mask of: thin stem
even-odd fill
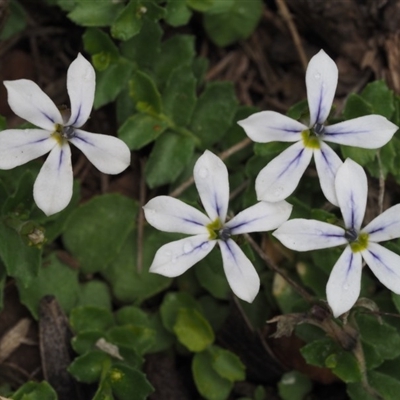
[[[306,70],[308,62],[301,42],[300,36],[297,30],[296,26],[293,22],[292,16],[284,0],[277,0],[277,5],[281,14],[287,25],[291,35],[294,43],[301,62],[304,70]]]
[[[143,237],[145,221],[143,209],[146,199],[146,187],[144,170],[145,168],[145,159],[140,159],[141,178],[140,183],[140,191],[139,198],[140,208],[138,218],[137,241],[137,272],[140,273],[142,272],[143,262],[143,255],[142,251],[143,247]]]
[[[220,157],[222,161],[246,147],[252,143],[251,139],[250,139],[246,137],[246,138],[236,144],[218,155]],[[169,194],[169,196],[173,197],[177,197],[180,195],[189,187],[194,183],[194,179],[192,175],[191,177],[184,182],[182,184]]]
[[[385,191],[385,179],[384,177],[382,163],[380,155],[380,150],[377,151],[377,156],[379,168],[379,187],[378,202],[379,213],[380,215],[383,211],[383,206]]]
[[[311,295],[296,282],[292,278],[288,276],[287,272],[276,265],[270,258],[251,237],[249,234],[243,234],[243,235],[253,249],[260,257],[265,262],[268,267],[283,277],[293,288],[301,296],[309,303],[313,303],[315,298]]]

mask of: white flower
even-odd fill
[[[377,217],[365,227],[361,229],[366,207],[367,195],[367,179],[364,170],[356,163],[348,158],[339,169],[335,181],[336,192],[344,222],[345,228],[314,220],[294,219],[286,222],[273,233],[286,247],[299,251],[306,251],[333,247],[344,244],[348,244],[333,268],[327,286],[327,299],[335,317],[347,312],[355,303],[360,293],[361,272],[363,259],[381,283],[394,292],[400,295],[400,256],[376,243],[400,237],[400,204],[393,206]]]
[[[73,180],[69,142],[79,148],[86,156],[101,172],[111,174],[118,174],[128,167],[130,163],[130,150],[120,139],[106,135],[91,133],[79,129],[87,120],[92,109],[95,87],[95,72],[92,65],[79,53],[77,57],[70,65],[67,75],[67,88],[70,100],[71,115],[67,121],[63,121],[63,116],[53,102],[39,87],[36,83],[25,79],[4,82],[8,92],[8,102],[12,110],[20,117],[42,129],[11,129],[0,132],[0,169],[10,169],[25,163],[50,152],[48,157],[41,169],[34,185],[34,198],[37,205],[47,216],[60,211],[68,205],[72,196]]]
[[[218,241],[221,251],[224,270],[230,286],[235,294],[240,298],[251,303],[259,291],[260,281],[258,275],[253,265],[237,244],[229,236],[238,234],[272,230],[288,219],[291,212],[292,206],[285,201],[274,203],[259,202],[238,214],[227,223],[226,219],[229,199],[229,189],[228,172],[224,163],[215,155],[208,150],[195,163],[194,172],[195,183],[202,203],[207,215],[175,198],[164,196],[160,196],[152,199],[143,207],[147,221],[157,229],[168,232],[176,232],[194,235],[187,238],[172,242],[161,247],[157,252],[149,271],[170,277],[177,277],[208,255]]]
[[[338,71],[336,63],[322,50],[310,60],[306,74],[307,95],[310,114],[310,122],[308,127],[301,123],[288,117],[273,111],[265,111],[254,114],[244,120],[238,122],[253,141],[265,143],[274,141],[289,142],[296,142],[269,163],[259,174],[256,180],[256,188],[258,200],[273,201],[279,201],[289,196],[296,188],[302,175],[309,164],[313,153],[322,191],[326,198],[333,204],[338,205],[334,187],[335,175],[342,162],[338,156],[324,141],[371,149],[379,148],[384,145],[392,138],[398,127],[381,115],[368,115],[328,126],[324,126],[332,105],[338,79]]]

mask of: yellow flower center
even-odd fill
[[[307,129],[307,130],[302,131],[301,135],[302,137],[304,146],[308,148],[315,149],[320,149],[320,141],[318,137],[314,134],[313,134],[311,130]]]
[[[354,253],[359,252],[365,250],[368,246],[368,241],[369,235],[366,233],[360,233],[357,238],[357,239],[351,242],[350,241],[350,246],[353,252]]]
[[[210,240],[214,240],[218,238],[218,233],[222,228],[223,225],[222,224],[219,218],[218,218],[206,226],[207,229],[209,233],[209,238]]]

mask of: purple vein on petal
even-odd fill
[[[76,123],[79,119],[81,113],[81,109],[82,105],[80,103],[78,110],[78,112],[75,118],[75,120],[69,125],[75,126]]]
[[[354,228],[355,222],[355,205],[354,200],[353,193],[351,193],[351,199],[350,197],[351,207],[351,228]]]
[[[391,273],[396,275],[396,274],[389,266],[385,264],[379,256],[380,255],[378,255],[370,250],[367,251],[373,256],[374,260],[375,259]]]
[[[82,141],[87,144],[92,145],[90,146],[94,146],[96,145],[86,139],[81,137],[78,134],[74,136],[73,139],[78,139]]]
[[[278,175],[278,179],[282,177],[292,165],[292,164],[296,162],[298,163],[298,161],[301,157],[305,149],[303,147],[299,152],[297,156],[291,160],[291,161],[283,171]]]
[[[194,224],[200,226],[204,226],[203,224],[198,222],[194,220],[192,220],[185,218],[181,218],[183,221]]]
[[[326,163],[327,166],[328,164],[329,169],[334,176],[336,172],[332,167],[332,165],[329,161],[326,155],[326,153],[321,147],[320,152],[321,150],[321,155],[322,155]]]
[[[229,245],[229,241],[223,241],[219,240],[220,247],[221,245],[225,245],[235,263],[236,265],[237,263],[237,259],[236,261],[235,253],[234,253]],[[239,271],[241,272],[241,270],[239,267]]]
[[[322,123],[326,121],[319,121],[321,112],[321,109],[323,96],[324,89],[323,91],[323,87],[321,84],[320,89],[320,94],[319,98],[318,109],[316,117],[316,123]]]
[[[61,167],[63,160],[64,155],[64,151],[65,150],[61,149],[59,159],[58,170],[62,169],[61,168]]]
[[[367,130],[359,130],[357,131],[349,131],[339,132],[341,131],[335,132],[331,132],[325,131],[324,135],[327,136],[345,135],[354,134],[360,134],[369,133],[369,131]]]

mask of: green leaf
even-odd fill
[[[148,397],[154,390],[150,383],[147,380],[145,375],[141,372],[121,363],[117,363],[111,368],[108,375],[108,379],[110,380],[112,389],[118,400],[146,400]]]
[[[168,127],[168,123],[156,117],[146,114],[140,113],[136,113],[125,121],[118,131],[118,135],[128,146],[132,150],[137,150],[152,142],[160,136]]]
[[[153,22],[148,19],[144,19],[142,28],[138,34],[129,40],[120,44],[121,53],[128,59],[134,62],[143,70],[148,69],[152,69],[160,53],[160,50],[162,31],[158,23]]]
[[[192,11],[187,7],[186,0],[167,0],[166,10],[167,14],[166,15],[166,22],[170,25],[174,27],[182,26],[187,24],[190,19],[192,15]]]
[[[149,318],[146,312],[138,307],[130,305],[132,306],[126,306],[118,310],[115,315],[115,318],[118,325],[123,325],[127,324],[139,326],[143,326],[145,327],[149,325]]]
[[[129,2],[117,17],[111,27],[111,34],[114,38],[125,41],[129,39],[135,35],[139,33],[143,23],[143,17],[145,13],[145,9],[142,5],[141,0],[130,0]]]
[[[95,28],[90,28],[85,31],[83,36],[83,40],[85,51],[92,55],[92,60],[95,68],[100,71],[107,69],[110,63],[114,63],[118,61],[119,57],[119,53],[118,49],[114,43],[109,36],[103,31],[99,29]]]
[[[7,129],[7,121],[5,117],[0,115],[0,131],[2,131],[6,129]]]
[[[27,24],[27,16],[25,11],[23,7],[16,1],[12,1],[6,4],[9,6],[6,8],[2,17],[6,16],[5,22],[1,29],[0,36],[0,40],[5,40],[10,38],[20,32],[24,30]]]
[[[174,323],[173,329],[179,341],[192,352],[200,352],[206,349],[209,345],[213,343],[215,339],[214,333],[208,321],[195,309],[181,308],[178,312],[175,324]]]
[[[373,113],[371,104],[368,103],[364,98],[357,94],[352,93],[348,96],[343,113],[345,119],[348,120],[362,116],[368,115]]]
[[[296,120],[300,120],[308,116],[309,114],[308,102],[306,99],[301,101],[290,107],[286,114],[289,117]]]
[[[78,302],[79,306],[93,306],[107,309],[111,311],[111,298],[109,289],[107,285],[102,281],[96,280],[92,280],[82,285],[81,284]]]
[[[395,378],[379,372],[377,371],[370,371],[368,374],[368,380],[371,386],[379,392],[383,399],[388,400],[397,400],[399,396],[400,388],[400,382],[399,377]]]
[[[23,385],[10,397],[14,400],[57,400],[57,395],[54,389],[46,382],[44,381],[39,383],[35,382],[28,382]]]
[[[54,295],[57,299],[62,309],[67,313],[77,304],[80,289],[77,277],[77,272],[60,262],[54,254],[46,259],[39,271],[38,275],[31,280],[30,284],[26,287],[17,281],[21,302],[26,305],[34,317],[38,318],[39,303],[42,298],[47,295]]]
[[[183,34],[174,36],[167,40],[162,44],[160,56],[154,66],[155,73],[156,73],[160,89],[164,83],[166,83],[174,70],[185,65],[191,65],[192,62],[195,55],[194,40],[194,36],[184,35]]]
[[[178,315],[180,309],[194,309],[201,312],[199,305],[193,297],[187,293],[183,292],[169,292],[164,298],[160,310],[162,321],[165,327],[168,331],[173,332],[174,326],[176,322]]]
[[[393,93],[387,86],[385,82],[382,80],[369,83],[365,88],[361,94],[362,98],[366,100],[372,107],[373,113],[381,115],[389,119],[391,118],[395,110],[394,105],[394,97]]]
[[[33,201],[33,193],[32,188],[35,178],[31,171],[28,170],[20,176],[18,180],[16,190],[6,199],[2,205],[2,211],[4,214],[9,213],[15,213],[19,216],[23,218],[23,215],[19,215],[25,213],[32,208]]]
[[[68,368],[68,372],[72,374],[79,382],[89,383],[93,383],[99,381],[103,368],[107,368],[111,363],[110,356],[107,354],[99,350],[94,350],[75,358],[75,359]]]
[[[154,188],[166,184],[174,182],[189,162],[193,155],[195,146],[194,140],[190,137],[183,136],[174,132],[166,131],[156,142],[146,165],[145,170],[146,181],[150,188]]]
[[[92,350],[95,350],[96,343],[99,339],[104,338],[104,331],[95,330],[91,331],[86,330],[79,333],[76,336],[72,338],[71,343],[73,350],[80,355],[82,355]]]
[[[123,4],[115,2],[111,0],[103,0],[95,3],[89,0],[75,0],[76,6],[67,16],[78,25],[89,27],[102,27],[111,25],[123,8]]]
[[[226,400],[231,392],[233,385],[230,381],[220,376],[213,368],[213,359],[211,353],[207,351],[195,354],[192,361],[192,370],[193,376],[197,389],[204,398],[208,400]]]
[[[103,71],[99,71],[96,76],[96,89],[94,103],[94,108],[97,109],[106,104],[115,100],[118,95],[127,84],[131,75],[133,69],[133,65],[125,59],[121,58],[117,62],[110,64],[108,68]]]
[[[176,69],[172,73],[163,92],[162,99],[165,114],[171,118],[175,125],[185,127],[189,124],[196,102],[196,81],[191,66],[186,65]]]
[[[229,45],[239,40],[247,38],[255,29],[262,15],[263,5],[262,0],[247,0],[245,3],[241,0],[215,0],[215,7],[210,9],[204,16],[204,26],[207,33],[215,44],[221,47]],[[221,3],[224,3],[222,13],[219,9]]]
[[[103,332],[105,331],[114,325],[114,320],[112,315],[110,311],[106,309],[92,306],[82,306],[73,309],[70,316],[70,321],[71,327],[75,333],[86,331],[98,331]]]
[[[297,371],[292,371],[284,374],[278,384],[278,390],[281,400],[303,400],[307,394],[312,390],[312,384],[309,378]]]
[[[186,0],[188,6],[195,10],[200,12],[204,12],[208,10],[212,7],[215,0]]]
[[[137,110],[143,112],[155,115],[160,114],[162,110],[161,96],[156,87],[155,83],[150,76],[140,71],[135,71],[132,76],[131,80],[129,82],[130,91],[130,95],[135,101]]]
[[[231,82],[215,82],[209,84],[199,98],[197,102],[194,110],[190,128],[200,139],[204,148],[210,147],[222,138],[231,124],[237,108],[237,100]]]
[[[367,343],[373,346],[377,353],[384,359],[393,359],[400,356],[400,337],[396,329],[390,325],[384,322],[380,323],[377,318],[364,314],[357,314],[356,318],[362,340]]]
[[[344,159],[349,158],[350,158],[362,166],[364,166],[375,159],[377,151],[376,149],[367,149],[361,148],[342,145],[341,144],[341,149],[342,155]]]
[[[230,351],[221,348],[217,346],[211,346],[210,350],[212,357],[212,365],[214,370],[222,377],[233,383],[237,381],[241,381],[245,379],[245,367],[238,356]]]
[[[123,245],[124,241],[134,226],[135,222],[135,216],[138,210],[137,205],[133,200],[118,194],[108,194],[94,198],[78,208],[70,215],[63,238],[64,245],[79,261],[83,272],[88,273],[104,270],[109,263],[117,257]]]
[[[155,339],[155,331],[148,327],[132,325],[126,325],[124,326],[116,326],[110,329],[107,334],[107,337],[109,341],[119,346],[120,345],[133,349],[137,354],[142,355],[146,353],[153,346]]]
[[[347,383],[361,381],[362,377],[359,365],[352,353],[345,351],[330,339],[326,338],[324,339],[316,340],[306,345],[301,349],[301,353],[305,359],[309,364],[330,368],[337,376]]]
[[[145,230],[143,241],[146,245],[141,247],[142,257],[142,268],[139,272],[137,261],[137,232],[133,231],[127,238],[118,256],[102,273],[110,284],[114,295],[119,301],[139,304],[144,300],[151,297],[167,288],[171,283],[171,279],[165,277],[161,275],[150,273],[149,269],[156,252],[161,246],[177,237],[176,235],[159,232],[153,229]]]

